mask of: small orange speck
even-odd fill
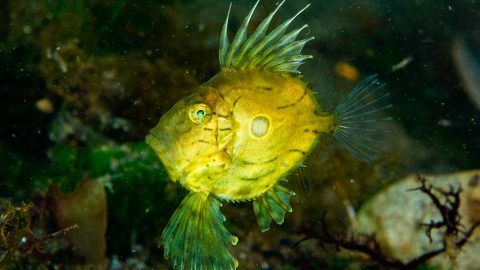
[[[53,107],[53,103],[47,98],[43,98],[38,100],[37,101],[35,104],[36,108],[40,111],[44,113],[52,113],[54,109]]]
[[[347,80],[351,81],[355,81],[357,80],[359,76],[359,72],[358,71],[355,67],[348,63],[344,62],[337,62],[335,66],[335,70],[336,74]]]

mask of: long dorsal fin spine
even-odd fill
[[[241,66],[243,66],[248,58],[243,56],[254,46],[256,45],[261,38],[265,36],[266,33],[271,21],[276,13],[284,3],[287,0],[283,0],[277,7],[277,8],[268,15],[266,19],[265,18],[246,42],[244,46],[242,47],[241,52],[239,55],[240,60],[238,64]]]
[[[226,66],[226,61],[225,63],[227,51],[229,46],[228,35],[228,25],[229,17],[232,5],[232,3],[230,3],[226,19],[223,26],[221,34],[219,50],[219,60],[220,66]]]
[[[308,26],[304,25],[285,35],[287,29],[294,19],[306,9],[310,6],[307,5],[290,18],[278,26],[267,34],[267,30],[273,17],[286,0],[284,0],[278,5],[276,9],[272,12],[263,20],[250,37],[247,37],[247,31],[249,23],[259,2],[258,0],[248,14],[237,32],[231,44],[229,44],[228,37],[228,15],[223,27],[220,39],[220,50],[219,54],[220,64],[222,69],[236,69],[240,70],[257,69],[267,69],[274,72],[298,73],[297,69],[307,57],[302,57],[301,52],[305,43],[312,39],[306,39],[299,41],[295,41],[299,33]],[[290,57],[298,54],[299,57]]]
[[[245,19],[237,32],[228,50],[226,58],[226,65],[228,66],[235,63],[232,63],[232,59],[237,52],[241,45],[247,38],[247,31],[248,25],[253,14],[260,0],[257,0],[257,1]]]
[[[269,33],[261,43],[257,46],[256,50],[252,50],[251,54],[247,56],[251,60],[249,64],[250,68],[251,67],[255,66],[277,48],[277,46],[272,46],[275,42],[282,38],[283,35],[286,31],[289,26],[297,16],[310,6],[308,3],[304,8],[297,12],[294,16],[283,23]],[[265,51],[264,48],[268,48]]]
[[[276,49],[277,48],[285,47],[288,44],[294,42],[299,33],[309,25],[306,24],[301,27],[297,29],[292,31],[288,34],[282,37],[282,38],[273,49],[272,51]],[[274,54],[270,54],[270,55],[262,60],[259,64],[259,65],[263,65],[268,62],[277,56]]]
[[[284,63],[275,67],[275,70],[277,70],[281,72],[288,72],[286,71],[290,70],[298,64],[297,62],[286,62],[288,63]],[[294,73],[300,73],[300,71],[294,70],[296,71],[291,71]]]
[[[281,58],[279,57],[266,62],[266,66],[271,67],[275,67],[283,63],[284,62],[289,62],[295,59],[300,59],[298,60],[302,61],[302,59],[307,59],[309,55],[301,55],[300,53],[304,46],[307,42],[313,39],[313,37],[312,37],[298,41],[293,41],[290,45],[285,47],[275,54],[281,56]]]

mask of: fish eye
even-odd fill
[[[189,116],[192,121],[197,124],[202,124],[208,121],[211,117],[211,109],[207,104],[203,103],[195,103],[190,106],[189,111]]]

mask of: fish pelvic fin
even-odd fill
[[[272,188],[268,190],[261,196],[257,198],[253,201],[253,206],[255,214],[257,218],[258,223],[262,232],[269,230],[272,219],[279,225],[283,224],[284,220],[284,216],[286,212],[292,212],[292,209],[290,205],[290,199],[295,193],[291,191],[284,187],[277,184]]]
[[[302,55],[301,52],[305,44],[315,37],[310,37],[300,40],[295,40],[300,32],[308,26],[304,25],[290,32],[286,33],[289,26],[296,17],[306,9],[310,5],[307,5],[292,17],[268,33],[267,32],[268,27],[272,19],[285,0],[280,3],[275,10],[270,13],[260,24],[252,34],[248,38],[247,33],[248,25],[255,9],[259,2],[258,0],[248,14],[235,35],[233,40],[230,44],[228,37],[228,23],[231,5],[221,32],[219,51],[219,62],[222,70],[235,69],[241,70],[258,69],[263,69],[283,73],[300,73],[297,69],[305,60],[313,57],[310,55]]]
[[[204,193],[190,192],[183,200],[171,218],[162,234],[160,242],[164,247],[164,257],[172,260],[173,268],[181,270],[188,270],[192,269],[203,270],[235,270],[238,265],[238,261],[227,251],[227,244],[231,244],[236,245],[238,240],[236,236],[231,235],[223,225],[225,218],[220,211],[221,204],[220,201],[211,195]]]
[[[356,158],[365,162],[370,161],[377,158],[385,144],[383,139],[389,131],[385,124],[392,120],[391,118],[383,115],[384,111],[392,107],[392,104],[388,103],[389,92],[383,91],[385,84],[379,82],[376,75],[370,75],[357,86],[342,100],[335,110],[335,123],[333,133],[336,140]]]

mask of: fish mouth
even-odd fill
[[[161,161],[170,177],[173,181],[177,181],[179,178],[183,178],[182,173],[180,169],[175,167],[173,163],[174,163],[173,159],[172,152],[167,150],[164,141],[168,139],[162,137],[164,136],[159,136],[150,132],[149,132],[145,138],[145,142],[154,150]]]
[[[167,152],[164,144],[162,139],[158,136],[150,132],[149,132],[145,138],[145,142],[152,147],[155,151],[160,152]]]

